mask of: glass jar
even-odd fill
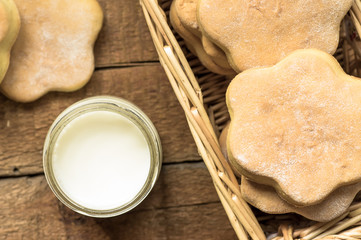
[[[51,189],[58,199],[68,207],[75,211],[84,215],[95,217],[110,217],[122,214],[132,209],[142,202],[152,189],[159,175],[162,163],[162,151],[159,136],[154,126],[148,117],[137,107],[131,103],[123,99],[107,96],[100,96],[85,99],[74,104],[69,107],[59,115],[49,129],[44,145],[43,156],[43,166],[46,179]],[[54,152],[59,140],[59,137],[67,126],[75,120],[90,113],[95,113],[98,111],[114,113],[126,118],[138,128],[146,140],[146,145],[148,146],[150,155],[150,165],[148,175],[144,176],[145,182],[143,186],[137,194],[125,203],[121,203],[119,206],[108,209],[95,209],[90,207],[86,207],[75,200],[65,192],[60,183],[62,183],[54,172],[54,162],[56,158]],[[80,168],[75,170],[82,174],[83,163]],[[92,129],[89,130],[91,134]]]

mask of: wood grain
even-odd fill
[[[103,10],[104,16],[104,20],[103,27],[100,33],[97,41],[95,45],[95,62],[97,67],[112,66],[122,63],[154,61],[158,59],[155,49],[138,0],[98,0]]]
[[[193,163],[191,164],[175,164],[163,167],[160,177],[154,189],[144,202],[129,213],[118,217],[107,219],[97,219],[83,216],[74,212],[66,207],[57,200],[47,185],[44,176],[26,177],[2,179],[0,183],[0,239],[140,239],[235,239],[234,232],[230,225],[216,194],[206,169],[203,163]]]
[[[86,87],[76,92],[70,93],[51,93],[37,101],[29,104],[22,104],[11,101],[1,95],[0,100],[0,176],[6,176],[42,173],[42,149],[46,134],[50,126],[60,112],[73,103],[87,97],[99,95],[109,95],[121,97],[133,102],[141,108],[150,118],[158,130],[162,142],[164,157],[164,162],[178,162],[196,160],[200,159],[186,122],[183,111],[179,105],[160,65],[156,63],[152,65],[124,68],[106,69],[96,71]]]
[[[137,209],[171,208],[179,206],[199,205],[199,204],[219,202],[219,199],[213,186],[210,175],[203,162],[197,163],[189,163],[165,165],[161,171],[161,175],[149,196],[145,200]]]

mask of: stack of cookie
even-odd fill
[[[241,191],[245,199],[258,208],[269,213],[278,213],[295,212],[315,221],[328,221],[344,213],[361,187],[361,126],[358,121],[361,117],[361,80],[345,74],[337,62],[331,55],[315,49],[295,51],[273,67],[248,70],[237,76],[231,83],[227,92],[227,98],[231,119],[227,140],[227,147],[229,160],[237,173],[242,175]]]
[[[196,20],[192,26],[196,26],[198,33],[223,51],[231,68],[240,74],[235,77],[228,88],[226,99],[231,117],[231,121],[226,139],[228,157],[234,171],[242,177],[241,188],[243,196],[249,203],[265,212],[276,214],[290,212],[294,212],[316,221],[329,221],[344,213],[356,195],[361,189],[361,125],[357,122],[361,117],[361,83],[360,79],[346,75],[332,54],[336,51],[338,44],[340,23],[352,4],[352,0],[274,1],[229,0],[198,0],[196,4]],[[186,0],[175,0],[173,6],[187,6]],[[186,39],[191,48],[194,41]],[[178,9],[177,16],[181,15]]]
[[[340,25],[341,21],[351,6],[352,0],[341,1],[337,0],[295,1],[286,1],[272,0],[268,1],[240,0],[231,0],[227,1],[217,0],[173,0],[170,13],[170,20],[173,27],[185,41],[190,51],[199,57],[201,62],[211,71],[221,74],[232,74],[229,70],[231,68],[238,73],[247,69],[274,65],[294,50],[308,48],[316,48],[331,54],[335,52],[338,46]]]
[[[19,102],[29,102],[37,99],[50,91],[75,91],[86,84],[94,71],[93,45],[102,26],[103,16],[101,8],[96,0],[83,1],[59,0],[46,1],[40,0],[29,1],[23,0],[0,0],[0,60],[0,90],[8,97]]]

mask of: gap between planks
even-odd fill
[[[118,63],[114,63],[109,65],[96,65],[95,67],[95,71],[112,69],[127,68],[136,67],[149,66],[153,66],[160,65],[160,62],[158,61],[140,61],[138,62]]]

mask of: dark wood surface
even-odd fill
[[[213,187],[209,174],[197,152],[183,113],[175,97],[159,62],[138,1],[134,0],[99,0],[104,12],[104,25],[95,46],[96,69],[89,83],[81,90],[71,93],[51,93],[32,103],[24,104],[13,102],[0,94],[0,239],[215,239],[232,239],[236,238]],[[71,104],[83,98],[98,95],[111,95],[124,98],[135,103],[150,117],[159,132],[163,146],[164,160],[161,174],[153,190],[143,203],[130,212],[121,216],[107,219],[98,219],[82,216],[70,210],[58,201],[49,188],[43,175],[42,162],[42,150],[45,137],[49,127],[58,114]]]

